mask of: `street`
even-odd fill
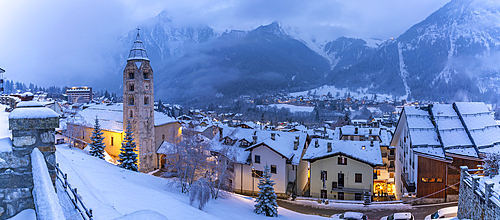
[[[439,204],[435,204],[419,205],[411,206],[407,209],[391,209],[381,205],[379,209],[376,204],[369,206],[370,208],[365,207],[361,210],[357,208],[350,210],[343,208],[328,207],[322,208],[314,207],[296,203],[286,200],[278,200],[278,205],[281,207],[301,213],[318,215],[328,217],[335,214],[343,213],[347,211],[361,212],[365,214],[372,220],[377,220],[384,216],[387,216],[393,213],[398,212],[410,212],[415,216],[415,220],[419,220],[424,219],[426,215],[433,213],[439,209],[452,206],[456,206],[458,202],[454,202]]]

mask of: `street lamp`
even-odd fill
[[[254,181],[255,175],[255,170],[253,166],[252,169],[252,197],[254,197],[254,185],[255,179]]]

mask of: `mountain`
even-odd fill
[[[493,1],[467,0],[452,0],[421,22],[413,26],[396,39],[387,40],[372,54],[358,62],[352,61],[353,65],[345,69],[339,68],[332,70],[328,77],[329,82],[338,87],[348,87],[359,88],[364,87],[376,92],[380,92],[402,96],[410,96],[408,98],[440,101],[463,100],[481,100],[500,101],[496,98],[500,92],[500,65],[496,61],[500,56],[500,3]]]

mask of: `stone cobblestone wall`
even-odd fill
[[[461,167],[462,170],[460,186],[458,206],[458,218],[463,219],[472,219],[476,220],[491,219],[500,219],[500,203],[498,203],[498,198],[494,199],[490,199],[491,195],[492,197],[491,191],[493,187],[493,183],[488,183],[488,180],[483,186],[479,186],[479,177],[472,177],[468,175],[467,171],[467,167]],[[483,188],[484,190],[479,189]]]
[[[36,146],[44,155],[51,178],[53,183],[55,183],[55,166],[56,162],[55,153],[55,128],[59,126],[59,118],[55,117],[50,118],[27,119],[21,118],[13,119],[9,119],[9,127],[12,132],[12,151],[8,152],[0,152],[0,220],[10,218],[25,209],[35,209],[32,192],[34,183],[33,178],[30,154]]]

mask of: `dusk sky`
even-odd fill
[[[387,39],[398,36],[413,25],[421,21],[450,0],[387,0],[315,1],[290,0],[286,1],[238,0],[144,1],[136,0],[121,0],[100,1],[94,0],[76,1],[58,0],[36,1],[20,0],[12,1],[0,0],[0,40],[1,44],[0,59],[0,68],[6,69],[5,78],[45,86],[66,86],[79,85],[90,81],[81,80],[103,73],[102,69],[109,65],[103,58],[106,52],[114,48],[117,39],[146,20],[155,16],[165,9],[173,20],[173,25],[182,27],[187,26],[207,25],[217,30],[235,29],[248,30],[276,21],[282,25],[295,28],[304,36],[314,36],[318,41],[333,40],[341,36]]]

